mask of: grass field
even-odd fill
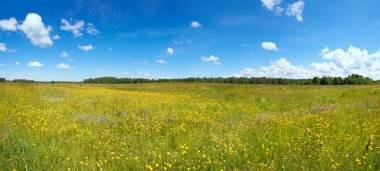
[[[380,85],[355,86],[286,86],[264,85],[198,84],[173,83],[163,84],[109,85],[51,84],[16,84],[6,83],[0,85],[0,170],[179,170],[356,170],[380,170]]]

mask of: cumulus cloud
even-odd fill
[[[43,64],[37,61],[32,61],[28,63],[28,66],[31,67],[40,68],[38,67],[43,67]]]
[[[0,20],[0,29],[4,31],[17,31],[17,24],[18,24],[17,20],[13,17],[9,18],[11,19],[4,19]]]
[[[278,49],[275,43],[271,42],[262,42],[261,45],[262,48],[266,50],[273,51],[277,51]]]
[[[79,45],[78,48],[82,50],[87,52],[93,50],[94,48],[91,44],[89,45]]]
[[[211,55],[208,57],[205,56],[201,57],[201,60],[204,62],[212,62],[216,65],[220,65],[221,63],[221,62],[218,57]]]
[[[167,54],[172,55],[174,54],[174,49],[172,48],[167,48]]]
[[[16,60],[15,65],[19,66],[21,64],[17,61]]]
[[[300,1],[299,1],[289,5],[288,6],[285,13],[286,13],[287,16],[292,16],[296,17],[296,20],[301,22],[302,20],[303,22],[303,16],[302,18],[303,13],[303,9],[304,9],[305,4],[302,0]]]
[[[5,44],[4,43],[0,43],[0,51],[5,52],[7,51],[7,48]]]
[[[66,31],[70,31],[72,32],[74,37],[77,38],[82,36],[83,34],[81,32],[84,28],[84,24],[85,24],[83,20],[75,20],[73,24],[71,23],[71,19],[70,21],[66,19],[61,19],[61,24],[62,24],[60,28],[62,29],[60,30]]]
[[[259,72],[258,74],[263,76],[266,75],[269,77],[274,77],[293,78],[297,78],[297,77],[301,78],[305,78],[309,77],[307,70],[302,67],[304,66],[295,66],[293,65],[284,58],[282,58],[274,62],[271,62],[271,66],[262,67]]]
[[[92,35],[96,35],[100,33],[95,27],[94,24],[90,23],[87,24],[87,29],[86,29],[88,34]]]
[[[156,60],[154,61],[160,64],[164,64],[167,63],[163,60]]]
[[[273,62],[272,61],[270,66],[266,66],[262,67],[258,70],[257,71],[251,68],[246,68],[238,73],[239,74],[234,74],[234,76],[249,77],[262,77],[283,78],[309,78],[310,76],[308,71],[306,68],[305,70],[303,66],[295,66],[293,65],[284,58],[280,58],[279,60]]]
[[[367,49],[362,49],[352,46],[350,46],[346,51],[339,49],[334,50],[330,51],[327,47],[321,50],[320,56],[324,59],[329,61],[318,63],[314,62],[305,68],[302,66],[297,66],[293,65],[284,58],[282,58],[274,62],[271,62],[271,66],[265,66],[256,71],[251,68],[246,68],[235,75],[235,76],[256,77],[271,77],[294,78],[311,78],[315,76],[339,76],[344,77],[351,74],[358,74],[370,77],[374,79],[380,79],[380,50],[374,53],[368,53]]]
[[[71,68],[68,64],[60,63],[61,64],[55,65],[55,68],[60,69],[70,69]]]
[[[347,75],[351,73],[354,73],[372,77],[373,78],[380,78],[380,50],[374,53],[370,54],[366,49],[362,49],[352,46],[350,46],[347,51],[341,49],[337,49],[331,52],[328,48],[323,49],[320,54],[324,59],[331,60],[332,62],[339,70],[333,72],[342,75]]]
[[[190,25],[191,25],[192,28],[200,28],[201,26],[201,24],[197,21],[192,21]]]
[[[275,6],[280,5],[282,2],[282,0],[261,0],[263,6],[267,8],[269,10],[273,10]]]
[[[60,57],[65,58],[69,56],[69,54],[64,51],[62,51],[60,55]]]
[[[18,28],[25,33],[26,36],[30,39],[32,44],[39,47],[45,48],[53,45],[53,41],[50,37],[50,32],[52,28],[50,26],[46,27],[42,20],[41,16],[37,14],[33,13],[29,13],[23,22]]]
[[[341,75],[341,68],[337,67],[334,62],[329,62],[325,63],[312,63],[309,68],[312,73],[315,73],[315,76],[321,76],[325,75],[332,76],[337,76]]]

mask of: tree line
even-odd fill
[[[0,82],[9,82],[24,83],[34,83],[37,81],[25,79],[19,79],[7,80],[4,78],[0,78]]]
[[[293,85],[342,85],[349,84],[353,85],[358,84],[371,84],[375,82],[368,77],[356,74],[352,74],[344,78],[340,77],[315,77],[312,79],[294,79],[278,78],[256,77],[250,77],[252,78],[244,77],[230,77],[226,78],[222,77],[194,77],[184,78],[162,79],[155,79],[133,78],[127,78],[105,77],[93,78],[85,79],[82,83],[103,84],[126,84],[149,83],[153,83],[176,82],[189,82],[212,83],[220,83],[243,84],[270,84]]]
[[[348,84],[352,85],[363,84],[371,84],[375,82],[375,81],[368,77],[365,77],[361,75],[357,74],[353,74],[344,78],[338,77],[326,77],[318,78],[320,77],[315,77],[312,79],[312,83],[316,85],[341,85]]]
[[[344,78],[340,77],[315,77],[311,79],[294,79],[278,78],[256,77],[227,77],[229,78],[221,77],[194,77],[184,78],[162,79],[156,79],[134,78],[124,78],[108,77],[104,77],[84,79],[82,83],[101,84],[126,84],[149,83],[156,83],[177,82],[181,82],[188,83],[186,82],[213,83],[219,83],[242,84],[268,84],[291,85],[347,85],[370,84],[375,83],[379,84],[380,80],[375,81],[368,77],[363,76],[358,74],[353,74]],[[32,83],[37,82],[33,80],[21,79],[7,80],[4,78],[0,78],[0,82],[9,82],[28,83]],[[53,81],[50,83],[62,83],[59,81]]]

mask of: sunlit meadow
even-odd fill
[[[224,84],[178,83],[122,85],[48,84],[25,84],[5,83],[0,85],[0,170],[223,170],[380,170],[380,85],[353,86],[290,86],[260,85],[228,85]]]

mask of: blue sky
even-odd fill
[[[67,0],[58,2],[45,0],[21,1],[2,0],[0,8],[0,76],[8,79],[23,78],[45,81],[55,80],[80,81],[86,78],[103,76],[161,78],[230,76],[257,76],[295,78],[310,78],[314,76],[345,76],[354,72],[380,80],[380,15],[378,11],[380,0],[368,0],[364,1],[352,0],[240,0],[233,1],[227,0],[212,1],[208,0],[83,0]]]

